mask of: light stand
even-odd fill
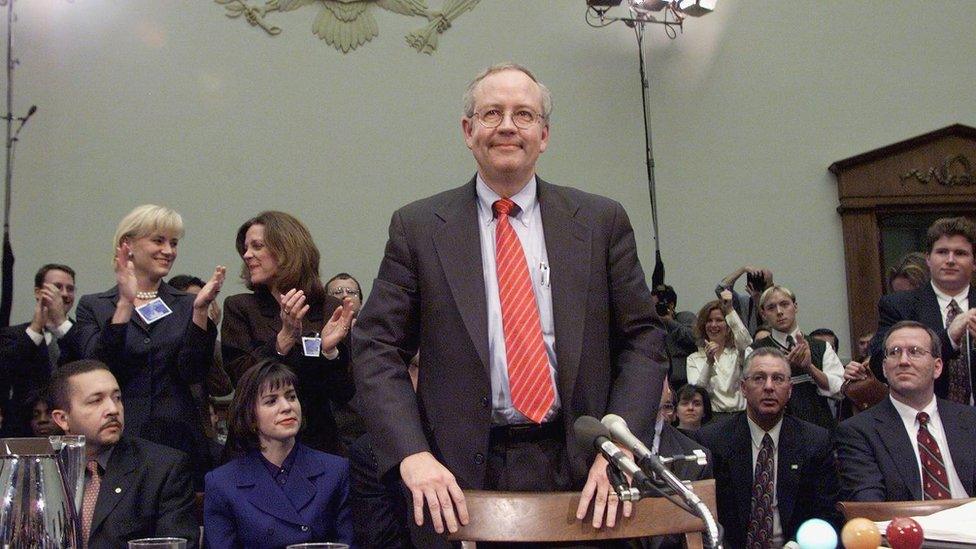
[[[591,26],[600,28],[619,21],[634,29],[638,47],[643,117],[645,129],[645,156],[655,252],[655,265],[652,277],[652,288],[664,284],[664,267],[660,249],[660,236],[659,232],[656,189],[650,113],[650,93],[643,44],[644,31],[647,24],[658,24],[663,26],[667,35],[672,38],[676,37],[678,29],[683,30],[684,15],[699,16],[704,15],[713,10],[716,0],[631,0],[627,1],[629,16],[609,16],[611,7],[621,4],[620,0],[613,1],[587,0],[586,22]],[[651,12],[662,12],[660,19]]]

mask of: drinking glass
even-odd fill
[[[164,537],[162,538],[146,538],[128,541],[128,549],[186,549],[187,545],[187,540],[183,538]]]

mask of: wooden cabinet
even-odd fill
[[[898,260],[893,251],[908,245],[897,241],[899,234],[911,234],[912,230],[927,226],[935,217],[962,215],[976,216],[976,128],[957,124],[835,162],[828,168],[837,179],[839,200],[838,211],[842,219],[852,349],[856,349],[856,340],[859,336],[873,331],[877,324],[877,303],[884,291],[887,267]]]

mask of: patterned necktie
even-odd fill
[[[922,483],[924,500],[951,499],[947,474],[941,452],[938,445],[928,429],[929,415],[924,412],[918,412],[917,417],[919,424],[917,440],[919,455],[921,462]]]
[[[971,393],[969,375],[964,358],[964,353],[968,353],[966,346],[966,338],[964,337],[961,343],[961,349],[960,356],[949,360],[947,366],[947,371],[949,383],[949,387],[947,398],[955,402],[968,405],[970,400]],[[949,302],[946,318],[946,328],[948,329],[952,322],[962,311],[957,302],[954,299]]]
[[[766,549],[771,546],[773,531],[773,516],[772,503],[774,487],[774,447],[770,436],[767,432],[763,437],[761,447],[756,461],[751,499],[751,510],[747,534],[747,542],[746,547],[750,549]]]
[[[98,496],[101,481],[98,469],[98,464],[96,460],[88,460],[86,467],[91,476],[85,487],[82,508],[82,527],[83,547],[87,548],[91,529],[94,511]]]
[[[795,345],[795,340],[792,335],[788,335],[786,338],[787,350],[792,350]]]
[[[496,266],[510,388],[513,406],[533,422],[540,423],[554,403],[554,393],[549,370],[549,362],[544,346],[538,309],[525,256],[520,241],[509,221],[509,216],[517,207],[511,199],[503,198],[492,205],[497,218],[496,237]]]
[[[60,356],[60,349],[57,337],[52,333],[51,341],[47,345],[48,360],[52,370],[53,371],[57,369]]]

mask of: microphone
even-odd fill
[[[574,422],[574,431],[581,447],[585,450],[595,448],[610,462],[632,478],[635,485],[640,486],[648,484],[650,480],[640,467],[615,444],[610,439],[611,432],[597,419],[589,416],[581,416]]]
[[[612,440],[624,446],[634,454],[636,461],[642,468],[647,467],[646,462],[652,459],[652,453],[628,428],[625,420],[621,417],[615,414],[606,414],[600,422],[608,429]]]

